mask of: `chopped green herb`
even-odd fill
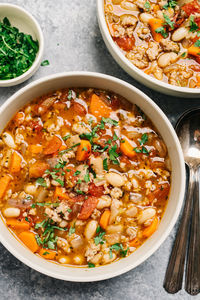
[[[148,12],[150,10],[151,6],[149,2],[150,1],[146,1],[144,5],[144,7]]]
[[[109,251],[109,258],[112,259],[113,258],[113,254],[111,248]]]
[[[83,147],[82,150],[83,151],[88,151],[88,148],[87,147]]]
[[[72,90],[69,90],[67,98],[68,100],[72,100]]]
[[[83,195],[85,194],[86,193],[78,189],[76,189],[76,193],[82,195]]]
[[[168,36],[168,34],[163,26],[160,27],[155,30],[156,33],[159,33],[165,38],[169,37]]]
[[[47,187],[46,181],[43,179],[45,178],[39,177],[36,181],[37,184],[43,186],[43,187]]]
[[[175,0],[169,0],[168,3],[163,6],[164,9],[168,9],[170,7],[171,8],[175,8],[177,4],[177,1]]]
[[[114,141],[115,141],[119,139],[116,133],[114,131],[113,140]]]
[[[189,23],[190,29],[189,31],[192,32],[196,32],[198,28],[199,28],[197,24],[194,20],[194,16],[192,14],[189,19]]]
[[[181,57],[185,57],[186,56],[186,52],[183,52],[181,55]]]
[[[80,143],[76,143],[78,144],[75,144],[69,148],[61,151],[60,150],[59,154],[62,155],[70,151],[74,148],[80,145]]]
[[[30,223],[29,219],[27,218],[29,217],[25,217],[25,220]]]
[[[100,232],[99,235],[94,238],[95,245],[102,244],[104,244],[105,240],[104,236],[105,234],[105,232]]]
[[[106,141],[106,145],[107,144],[111,145],[112,141],[113,140],[109,139]]]
[[[64,141],[70,138],[70,136],[72,135],[68,134],[65,136],[61,138],[64,140]]]
[[[116,251],[120,251],[120,255],[123,257],[125,257],[126,256],[129,249],[129,247],[126,248],[128,249],[124,249],[122,244],[120,243],[115,243],[117,244],[113,244],[110,248],[110,251],[115,250]]]
[[[101,228],[99,224],[96,230],[97,235],[101,230]]]
[[[148,135],[145,133],[144,133],[141,138],[140,143],[140,145],[144,145],[148,140]]]
[[[69,232],[68,235],[70,236],[75,233],[75,222],[74,225],[69,228]]]
[[[168,16],[167,15],[163,13],[163,15],[167,25],[169,25],[171,29],[174,29],[174,22],[170,20],[172,19],[168,18],[170,17]]]
[[[82,180],[80,179],[78,179],[77,184],[81,184],[82,182]]]
[[[54,179],[55,181],[59,183],[63,188],[64,186],[64,181],[62,181],[62,180],[58,178],[59,179]]]
[[[88,262],[88,268],[94,268],[95,266],[96,265],[90,262]]]
[[[102,117],[102,121],[105,123],[108,123],[114,126],[118,126],[118,121],[115,120],[110,118],[106,118]]]
[[[50,65],[49,60],[44,60],[43,62],[42,60],[41,66],[46,66]]]
[[[106,157],[103,161],[103,167],[105,171],[109,171],[108,170],[107,158]]]
[[[107,145],[103,148],[101,148],[101,146],[96,144],[95,143],[92,147],[93,152],[98,152],[102,153],[106,150],[107,150],[109,146]]]
[[[41,255],[46,255],[50,254],[50,253],[46,251]]]
[[[148,155],[149,153],[149,152],[143,145],[142,148],[139,148],[137,147],[133,149],[136,153],[143,153]]]
[[[26,199],[29,200],[33,197],[30,196],[26,196]]]
[[[72,211],[72,209],[67,209],[67,210],[70,214]]]
[[[121,155],[115,151],[117,150],[117,145],[115,145],[109,149],[108,154],[109,152],[109,157],[113,164],[119,165],[119,161],[116,159]]]
[[[38,41],[34,41],[31,35],[26,34],[22,32],[19,32],[19,29],[11,26],[10,21],[5,17],[1,23],[0,21],[0,80],[6,80],[15,78],[23,74],[28,70],[29,70],[35,60],[39,47]]]
[[[81,174],[82,173],[78,170],[74,172],[73,176],[77,176]]]
[[[200,40],[197,40],[194,45],[197,47],[200,47]]]
[[[90,182],[90,178],[89,171],[87,168],[86,173],[84,176],[84,180],[86,183]]]
[[[96,177],[96,173],[92,167],[90,165],[90,171],[93,175],[95,179]]]

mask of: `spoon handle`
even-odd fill
[[[195,175],[195,185],[194,190],[195,188],[193,199],[193,205],[192,218],[191,225],[189,242],[188,251],[187,261],[186,272],[186,280],[185,289],[189,294],[193,295],[197,295],[200,291],[200,231],[199,210],[199,187],[198,172],[199,170],[197,168]]]
[[[168,265],[165,276],[164,285],[165,290],[169,293],[175,293],[179,291],[182,287],[182,282],[184,269],[184,265],[186,253],[190,218],[192,205],[193,196],[194,182],[194,176],[195,174],[193,169],[190,169],[189,185],[188,189],[187,198],[186,198],[182,216],[181,220],[172,250]]]

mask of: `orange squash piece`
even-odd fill
[[[78,147],[76,155],[76,159],[79,161],[83,161],[87,159],[89,156],[91,152],[91,145],[89,141],[87,140],[81,140],[81,142],[79,146]]]
[[[35,236],[35,234],[29,231],[25,231],[21,232],[18,236],[23,243],[34,253],[38,251],[39,250],[39,246],[36,241]]]
[[[3,197],[7,190],[10,182],[11,181],[11,177],[10,176],[6,174],[7,175],[3,175],[0,179],[0,199]]]
[[[6,220],[6,224],[10,227],[16,230],[28,230],[30,227],[30,223],[26,221],[20,221],[14,218],[7,218]]]
[[[54,197],[55,198],[64,199],[68,200],[69,198],[69,197],[64,188],[56,186],[58,187],[55,188]]]
[[[89,112],[99,119],[101,119],[103,117],[109,117],[111,110],[111,109],[104,101],[100,99],[100,97],[95,94],[93,94],[91,98],[91,104],[90,102]]]
[[[111,212],[109,211],[111,210],[105,210],[101,216],[100,219],[99,223],[101,227],[101,228],[105,229],[107,228]]]
[[[21,155],[16,151],[15,150],[12,154],[10,166],[10,172],[13,174],[19,173],[21,169],[21,165],[22,159]]]
[[[148,237],[152,235],[156,230],[158,226],[159,221],[157,216],[156,215],[152,222],[150,226],[146,227],[143,232],[143,237],[147,238]]]
[[[56,252],[49,249],[46,249],[42,248],[41,250],[40,248],[39,254],[40,256],[46,259],[53,260],[55,259],[56,253]]]
[[[153,18],[148,21],[148,22],[151,28],[151,30],[153,37],[156,42],[160,42],[163,37],[161,33],[157,33],[156,30],[161,27],[162,27],[164,22],[162,22],[164,21],[158,18]]]
[[[121,142],[120,147],[120,149],[124,155],[128,156],[129,158],[133,158],[136,154],[136,152],[132,149],[134,149],[132,145],[131,144],[127,139],[123,139]]]

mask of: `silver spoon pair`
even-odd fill
[[[200,231],[199,208],[199,181],[200,159],[200,108],[187,111],[183,114],[178,121],[175,128],[181,144],[184,156],[185,162],[189,169],[189,184],[185,203],[181,220],[173,247],[166,272],[164,283],[164,287],[168,293],[177,293],[182,287],[185,259],[187,251],[187,259],[185,275],[185,290],[192,295],[197,295],[200,291]],[[189,243],[188,240],[188,232],[189,234]]]

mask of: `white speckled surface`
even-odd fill
[[[135,81],[130,77],[117,65],[108,52],[102,39],[98,26],[96,15],[96,0],[59,0],[55,1],[49,0],[19,0],[17,1],[0,1],[5,3],[9,2],[15,4],[20,5],[31,12],[37,19],[41,25],[45,38],[45,52],[44,59],[50,60],[50,66],[40,68],[39,70],[28,82],[56,72],[82,70],[94,71],[109,74],[125,80],[134,85],[147,94],[160,106],[174,124],[181,113],[186,109],[198,106],[198,99],[194,100],[175,98],[164,95],[151,91]],[[192,298],[183,290],[175,295],[170,295],[166,293],[162,286],[165,272],[169,256],[175,233],[176,227],[169,237],[154,255],[150,257],[147,261],[135,269],[119,277],[105,281],[93,283],[73,283],[56,280],[40,274],[24,265],[16,259],[0,244],[0,300],[42,299],[50,299],[55,300],[59,299],[76,300],[88,299],[97,300],[123,299],[128,300],[132,299],[137,300],[166,300],[170,299],[183,300]],[[27,83],[11,88],[0,88],[0,103],[2,103],[18,89]],[[193,298],[200,299],[200,295]]]

